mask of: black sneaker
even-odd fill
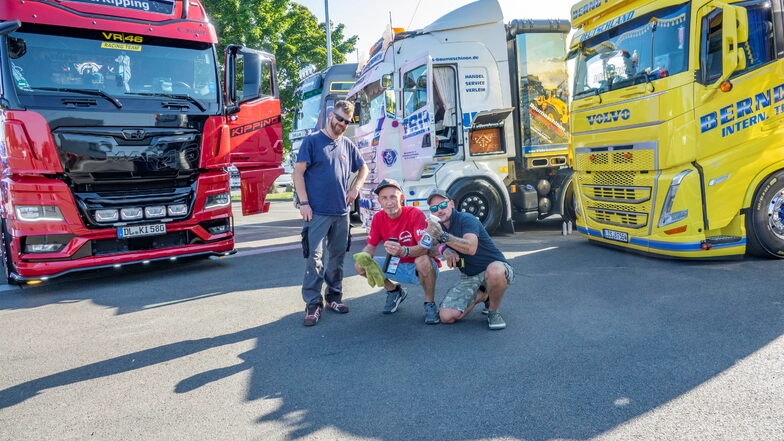
[[[313,326],[317,324],[319,320],[321,315],[322,307],[320,304],[310,304],[306,306],[306,315],[304,321],[304,326]]]
[[[343,303],[338,301],[333,301],[328,303],[327,304],[327,308],[328,308],[333,311],[339,313],[344,314],[349,312],[349,307]]]

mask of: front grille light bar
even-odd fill
[[[142,207],[126,207],[118,209],[99,209],[93,211],[93,218],[98,224],[112,223],[120,221],[137,221],[145,219],[160,219],[167,216],[176,218],[186,216],[190,210],[188,204],[172,204],[170,205],[161,205]]]

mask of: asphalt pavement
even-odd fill
[[[345,294],[351,313],[342,316],[327,310],[317,327],[302,327],[303,307],[300,292],[304,264],[298,244],[300,223],[290,202],[273,202],[270,213],[235,220],[239,253],[225,259],[205,259],[80,274],[35,287],[0,290],[0,440],[478,440],[784,440],[784,300],[780,280],[782,262],[757,259],[703,263],[652,259],[592,245],[577,235],[563,236],[558,218],[540,222],[512,236],[494,238],[518,273],[501,306],[508,328],[491,332],[478,310],[458,325],[424,325],[421,288],[413,287],[397,314],[381,315],[385,294],[355,275],[350,254],[346,258]],[[437,301],[459,275],[453,270],[439,273]],[[356,227],[353,253],[362,248],[362,231]]]

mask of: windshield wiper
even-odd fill
[[[66,88],[35,87],[34,86],[33,90],[39,90],[54,91],[76,93],[86,94],[87,95],[100,96],[106,99],[116,106],[119,109],[123,107],[122,103],[118,100],[112,96],[101,90],[97,89],[88,89]]]
[[[178,94],[156,93],[136,92],[128,92],[125,94],[130,95],[154,96],[185,100],[190,102],[194,104],[198,108],[202,111],[206,111],[206,107],[203,106],[199,101],[192,97],[188,95]]]

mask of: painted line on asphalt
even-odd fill
[[[282,251],[301,249],[301,243],[297,242],[278,246],[268,246],[261,248],[256,248],[245,251],[242,249],[249,248],[245,245],[253,242],[247,242],[237,245],[238,253],[220,259],[230,259],[235,258]],[[358,236],[352,237],[352,242],[367,240],[366,234],[362,236]],[[262,241],[254,241],[257,242],[264,242]]]
[[[170,301],[147,305],[143,305],[142,309],[150,309],[165,306],[186,302],[202,298],[211,297],[222,293],[220,292],[215,292],[213,293],[199,295],[187,298]]]
[[[523,256],[552,250],[559,248],[557,247],[548,247],[543,249],[521,252],[503,252],[504,256],[508,259],[512,259]]]

